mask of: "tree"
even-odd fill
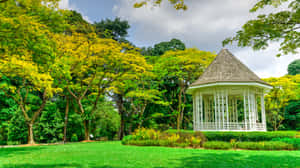
[[[152,47],[146,48],[142,48],[141,53],[146,56],[159,56],[163,55],[166,51],[170,51],[170,50],[174,51],[179,50],[185,50],[185,44],[181,41],[177,39],[171,39],[170,41],[166,42],[161,42],[157,44],[156,43],[152,49]]]
[[[284,117],[284,108],[288,105],[290,101],[296,100],[300,100],[300,85],[299,87],[300,79],[300,75],[290,76],[292,75],[288,75],[281,77],[277,78],[271,77],[273,78],[263,79],[267,82],[270,83],[273,87],[269,93],[265,96],[265,106],[267,118],[268,121],[272,126],[274,130],[278,130],[282,124],[285,118]]]
[[[75,30],[77,33],[81,33],[86,34],[91,33],[94,29],[93,30],[92,25],[85,20],[83,18],[81,14],[76,11],[72,10],[67,12],[69,12],[69,14],[67,16],[66,20],[69,26],[67,30],[70,32],[68,33],[70,33]]]
[[[119,130],[120,122],[120,116],[118,113],[118,112],[113,105],[113,102],[106,100],[104,100],[100,103],[99,103],[97,108],[95,112],[95,119],[93,123],[92,124],[92,131],[95,138],[107,137],[108,139],[112,140],[118,131]]]
[[[128,34],[128,30],[130,27],[130,26],[126,20],[122,20],[118,17],[113,20],[110,19],[102,20],[99,22],[95,22],[94,24],[96,33],[102,38],[111,38],[117,41],[122,42],[126,42],[126,39],[125,39]]]
[[[136,8],[139,8],[146,5],[150,3],[151,4],[155,6],[157,6],[161,4],[162,2],[162,0],[143,0],[140,2],[138,2],[134,4],[135,9]],[[187,6],[185,5],[184,0],[168,0],[171,5],[173,5],[173,7],[177,10],[187,10]]]
[[[285,127],[289,130],[300,130],[300,100],[296,101],[290,101],[288,105],[284,108],[284,116],[285,120],[284,121]]]
[[[112,39],[106,39],[98,38],[95,33],[84,34],[76,33],[72,33],[72,35],[60,35],[56,36],[56,40],[59,44],[60,53],[64,56],[60,58],[60,62],[64,62],[66,68],[65,72],[61,74],[61,79],[65,79],[65,85],[67,90],[74,99],[75,99],[82,117],[85,130],[85,139],[89,141],[89,124],[91,119],[93,119],[94,112],[97,108],[100,98],[109,90],[114,86],[118,84],[118,80],[127,72],[132,72],[133,76],[136,73],[140,73],[144,71],[144,67],[140,65],[145,64],[145,60],[136,50],[128,44],[118,42]],[[91,110],[86,110],[82,101],[88,102],[94,106]]]
[[[64,21],[64,12],[58,9],[57,8],[57,1],[53,0],[42,1],[42,0],[33,1],[29,0],[24,0],[17,3],[14,1],[9,1],[0,4],[0,25],[1,29],[0,34],[0,64],[1,78],[9,78],[10,82],[3,82],[1,85],[1,89],[5,94],[8,97],[12,98],[18,105],[25,119],[28,129],[28,144],[34,144],[33,125],[43,110],[48,99],[54,93],[59,91],[59,88],[54,88],[53,83],[54,79],[52,75],[57,72],[52,63],[55,62],[56,54],[55,48],[55,43],[51,38],[52,34],[55,33],[62,32],[65,26]],[[31,98],[35,98],[36,101],[32,103]]]
[[[288,65],[288,74],[291,75],[295,75],[300,74],[300,59],[296,59],[298,60],[295,60]]]
[[[280,41],[280,45],[279,52],[277,56],[284,54],[293,53],[297,53],[297,50],[300,46],[300,31],[299,33],[300,25],[300,17],[299,13],[300,7],[300,0],[294,0],[290,1],[286,0],[259,0],[253,7],[249,12],[255,12],[262,8],[269,6],[272,6],[276,8],[280,7],[283,3],[287,2],[289,3],[288,8],[290,9],[286,10],[280,11],[276,13],[264,14],[259,15],[256,19],[248,21],[247,23],[242,26],[242,30],[238,31],[234,37],[225,39],[223,42],[223,45],[236,41],[238,44],[238,46],[245,47],[250,46],[255,50],[262,49],[266,49],[271,42],[276,42]]]
[[[122,139],[125,134],[126,133],[130,134],[134,129],[142,126],[144,121],[150,119],[149,117],[145,116],[144,112],[149,103],[162,104],[163,106],[164,102],[160,99],[161,93],[157,88],[158,83],[152,71],[152,66],[148,64],[144,64],[145,71],[142,73],[137,73],[133,76],[130,72],[121,79],[119,84],[115,86],[114,93],[115,93],[113,97],[119,110],[119,113],[121,117],[121,120],[119,134],[119,139]],[[117,98],[114,96],[118,96]]]
[[[170,83],[175,83],[178,87],[178,94],[175,89],[175,94],[170,94],[172,95],[170,98],[164,97],[165,101],[169,103],[169,107],[173,114],[176,115],[176,119],[177,129],[181,128],[183,117],[183,113],[187,102],[186,93],[189,84],[197,79],[211,62],[216,55],[210,52],[202,51],[195,49],[187,49],[182,51],[178,50],[179,51],[169,51],[164,54],[161,57],[155,65],[155,70],[157,74],[159,74],[161,81],[170,80]],[[168,90],[168,87],[163,89]]]

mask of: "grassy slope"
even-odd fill
[[[80,143],[63,145],[51,146],[23,147],[15,148],[0,148],[0,168],[71,168],[132,168],[180,168],[184,167],[191,168],[200,168],[233,167],[238,168],[243,167],[252,168],[273,167],[271,168],[282,167],[300,168],[300,151],[231,151],[211,150],[189,149],[158,147],[146,147],[124,146],[119,143],[121,142],[96,142],[94,143]]]

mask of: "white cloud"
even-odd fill
[[[232,53],[236,56],[260,77],[262,78],[273,77],[279,77],[284,75],[287,74],[287,70],[288,64],[292,62],[293,60],[298,59],[300,58],[300,54],[294,54],[284,55],[280,57],[276,57],[277,51],[281,44],[277,43],[273,43],[269,45],[269,46],[266,50],[258,51],[254,51],[250,48],[245,48]]]
[[[248,20],[256,17],[259,13],[249,13],[249,9],[257,2],[252,0],[209,0],[191,0],[186,2],[189,8],[187,11],[177,11],[173,9],[171,5],[164,3],[159,7],[154,7],[148,6],[137,9],[132,8],[134,1],[122,0],[118,0],[118,4],[114,6],[113,10],[116,15],[124,19],[128,20],[130,24],[134,26],[134,30],[130,37],[133,42],[138,45],[153,44],[161,41],[165,41],[174,38],[179,38],[189,47],[196,47],[202,50],[214,51],[218,52],[222,47],[221,42],[227,37],[234,36],[235,32],[239,30],[244,23]],[[226,46],[230,50],[243,62],[247,65],[256,73],[261,77],[281,76],[287,73],[287,65],[293,60],[300,57],[297,55],[288,55],[277,58],[276,53],[278,52],[279,44],[271,44],[267,50],[259,51],[254,51],[250,48],[238,48],[235,46]],[[263,13],[275,12],[273,8],[267,8],[258,12]],[[285,5],[279,9],[287,9],[286,5]]]
[[[81,13],[82,16],[84,20],[88,21],[89,23],[93,23],[92,22],[87,15],[85,15],[83,11],[82,11],[78,8],[75,6],[75,4],[70,3],[69,0],[60,0],[59,5],[59,6],[61,9],[74,10],[80,13]]]
[[[248,0],[239,1],[235,0],[228,0],[192,1],[188,1],[188,5],[189,9],[186,11],[177,11],[173,9],[171,5],[164,3],[159,7],[154,7],[148,6],[138,9],[134,9],[132,6],[133,2],[126,0],[119,0],[119,5],[115,6],[114,10],[117,15],[127,20],[136,26],[136,32],[132,36],[133,39],[140,41],[152,41],[156,42],[175,37],[183,39],[190,46],[195,46],[211,50],[216,48],[211,45],[213,42],[215,46],[221,47],[221,41],[237,30],[247,20],[251,17],[248,11],[253,4]]]

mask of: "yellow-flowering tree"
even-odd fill
[[[177,129],[180,129],[182,122],[183,118],[183,114],[187,100],[186,93],[189,84],[198,78],[215,57],[216,56],[214,53],[203,51],[196,49],[192,48],[190,49],[173,51],[169,51],[162,55],[155,65],[155,71],[160,77],[160,81],[170,81],[168,82],[177,86],[178,90],[170,90],[175,93],[167,94],[171,97],[165,97],[165,101],[169,103],[169,107],[173,114],[176,115]],[[168,88],[163,88],[167,91],[168,91]]]
[[[142,66],[145,62],[144,58],[135,51],[137,50],[127,44],[121,44],[114,40],[98,38],[95,33],[84,34],[76,33],[72,33],[72,35],[58,35],[55,37],[59,47],[60,53],[62,56],[59,62],[65,62],[63,66],[67,69],[64,74],[60,74],[62,79],[65,79],[65,87],[73,98],[75,99],[79,107],[85,129],[85,140],[89,140],[89,121],[93,118],[93,114],[96,109],[100,99],[104,94],[106,92],[114,88],[114,86],[119,84],[119,80],[128,72],[131,72],[131,75],[135,75],[135,73],[142,73],[146,69]],[[92,109],[85,109],[82,103],[84,99],[89,100],[92,105]]]
[[[64,12],[57,9],[57,0],[19,0],[17,1],[9,0],[0,4],[0,76],[8,78],[12,82],[8,83],[1,82],[1,90],[8,96],[14,99],[22,112],[28,127],[28,144],[34,144],[33,125],[45,106],[47,99],[53,95],[53,93],[60,90],[52,86],[54,79],[52,75],[57,70],[52,66],[56,56],[55,43],[50,36],[56,32],[61,32],[64,18]],[[34,97],[37,102],[32,102]],[[54,26],[55,23],[61,26]]]
[[[268,122],[272,125],[274,130],[278,130],[284,119],[284,107],[288,105],[288,103],[292,100],[300,100],[300,74],[294,76],[290,75],[286,75],[282,77],[277,78],[273,77],[265,79],[264,80],[269,83],[273,86],[273,88],[265,97],[265,106],[267,117]]]

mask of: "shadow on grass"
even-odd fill
[[[43,150],[46,147],[41,146],[38,146],[34,147],[20,147],[4,148],[0,148],[0,159],[2,158],[6,158],[11,156],[27,154],[31,153],[31,152]]]
[[[79,164],[10,164],[8,165],[2,165],[4,166],[0,168],[83,168],[87,167]],[[87,166],[90,168],[116,168],[118,167],[104,166]]]
[[[188,157],[184,157],[176,160],[171,161],[170,164],[174,165],[177,164],[176,168],[181,168],[185,167],[190,168],[214,168],[219,167],[232,168],[291,168],[300,168],[300,157],[299,153],[289,154],[284,154],[276,153],[276,155],[273,155],[272,152],[254,152],[250,151],[250,153],[243,152],[242,154],[233,152],[235,151],[226,152],[220,151],[220,153],[212,152],[203,153],[199,154],[200,153],[194,153],[193,156]],[[239,150],[235,152],[240,152]]]

